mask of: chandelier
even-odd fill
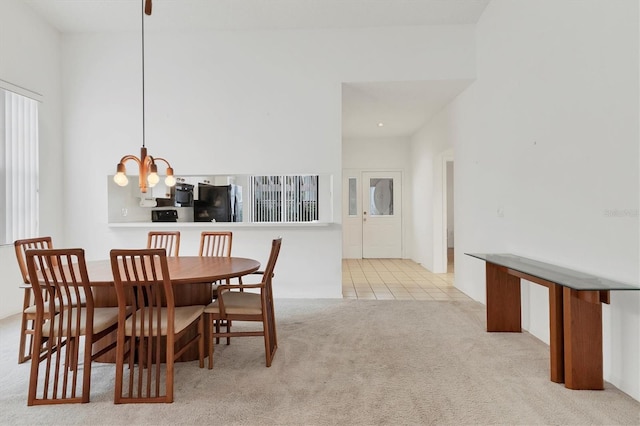
[[[151,0],[146,0],[144,3],[144,13],[141,13],[142,19],[142,99],[142,145],[139,158],[134,155],[127,155],[123,156],[117,166],[117,172],[114,176],[114,182],[120,186],[126,186],[128,182],[125,163],[130,160],[137,162],[139,169],[139,185],[141,193],[146,193],[149,187],[153,187],[159,182],[160,178],[157,172],[157,166],[156,162],[164,162],[166,165],[166,175],[165,184],[170,187],[176,185],[176,180],[173,174],[173,170],[169,163],[166,159],[152,156],[147,154],[147,149],[145,145],[146,134],[145,133],[145,70],[144,65],[145,61],[144,34],[144,14],[151,15]]]

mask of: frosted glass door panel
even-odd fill
[[[393,193],[393,178],[374,178],[369,180],[370,204],[369,208],[371,216],[384,216],[393,215],[394,206]]]
[[[349,190],[348,192],[349,196],[348,201],[349,199],[348,207],[349,205],[349,216],[354,216],[358,214],[357,205],[357,178],[349,178]]]

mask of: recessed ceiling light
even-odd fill
[[[384,125],[384,123],[380,122],[378,123],[378,127],[383,127]]]

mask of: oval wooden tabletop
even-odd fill
[[[172,284],[191,284],[214,281],[246,275],[259,270],[260,262],[249,258],[231,257],[181,256],[179,257],[167,257],[167,262]],[[88,275],[92,286],[114,286],[110,260],[86,261]]]

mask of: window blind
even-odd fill
[[[0,178],[4,180],[2,186],[2,197],[4,204],[2,211],[4,225],[2,239],[2,243],[10,243],[17,239],[33,237],[39,235],[38,222],[39,205],[38,188],[39,169],[38,150],[38,102],[21,95],[5,90],[0,90],[1,103],[3,108],[0,123],[3,139],[3,148],[1,162],[3,168],[0,172]]]
[[[251,222],[310,222],[318,220],[318,175],[289,175],[285,176],[250,176],[251,202],[250,218]]]

